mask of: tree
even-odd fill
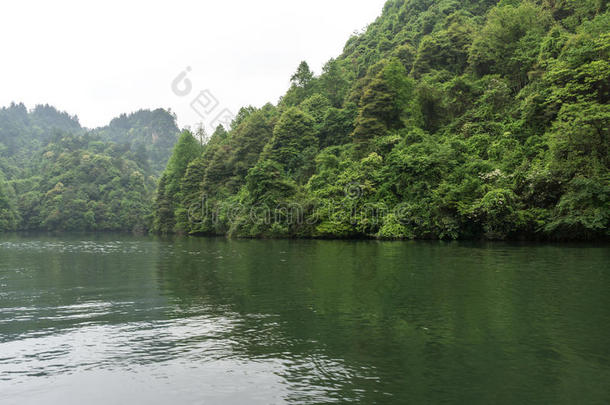
[[[185,200],[181,188],[181,182],[186,173],[189,164],[202,154],[203,150],[201,145],[189,131],[183,131],[174,149],[165,171],[161,179],[158,190],[156,200],[156,204],[157,208],[154,223],[154,229],[158,232],[166,233],[173,232],[176,225],[176,214],[180,209],[182,213],[189,208],[184,206]],[[181,218],[181,225],[184,225],[184,218]]]
[[[296,71],[291,78],[291,83],[295,86],[302,88],[306,88],[311,82],[314,77],[313,73],[310,69],[306,61],[302,61],[299,65]]]
[[[317,146],[318,142],[315,135],[313,118],[309,115],[296,108],[290,108],[282,114],[274,129],[272,138],[262,154],[262,159],[274,161],[282,165],[286,173],[301,181],[305,180],[305,176],[313,170],[313,160],[317,151]]]
[[[323,73],[320,77],[321,87],[330,101],[333,107],[338,108],[342,107],[348,91],[349,89],[349,81],[345,78],[345,74],[342,69],[338,61],[334,59],[332,59],[326,63],[323,68]]]
[[[552,23],[552,17],[548,12],[531,2],[525,1],[516,6],[508,5],[494,7],[491,11],[483,28],[477,32],[470,48],[469,63],[478,75],[495,74],[500,74],[510,79],[514,88],[517,92],[528,83],[528,74],[535,65],[544,33],[548,30]]]
[[[16,229],[18,221],[18,215],[15,204],[13,192],[6,183],[3,177],[2,173],[0,173],[0,232],[14,230]]]
[[[474,28],[468,19],[458,15],[446,30],[442,30],[429,35],[425,36],[420,43],[412,71],[415,77],[418,77],[433,70],[447,70],[456,74],[461,74],[465,69],[468,63],[468,53],[472,38]]]
[[[398,129],[404,126],[407,115],[413,115],[413,110],[408,107],[414,100],[413,94],[414,88],[412,80],[408,78],[406,70],[402,64],[395,59],[386,63],[382,69],[367,86],[360,101],[360,111],[356,121],[353,137],[356,144],[356,149],[360,156],[364,156],[370,148],[370,144],[373,139],[385,135],[390,129]]]

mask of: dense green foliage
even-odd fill
[[[0,109],[0,230],[95,231],[112,230],[146,232],[152,225],[152,205],[159,169],[167,161],[178,132],[173,114],[161,110],[142,111],[113,120],[109,126],[91,131],[82,128],[77,119],[48,106],[38,106],[29,112],[23,104]]]
[[[140,160],[145,161],[153,172],[160,174],[165,167],[172,152],[179,130],[176,125],[176,116],[169,112],[162,109],[151,110],[141,110],[128,115],[124,114],[112,120],[108,126],[94,130],[102,139],[117,143],[128,143],[132,151],[139,156]]]
[[[466,0],[388,0],[381,15],[366,31],[349,39],[341,56],[328,62],[319,76],[314,75],[305,61],[298,67],[289,90],[276,105],[243,108],[228,133],[221,127],[203,148],[184,136],[163,176],[156,201],[156,231],[201,234],[224,234],[246,237],[302,237],[465,238],[507,239],[512,238],[591,239],[609,237],[610,201],[609,140],[610,116],[610,16],[606,0]]]

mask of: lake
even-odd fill
[[[97,404],[126,403],[223,404],[406,403],[527,404],[531,403],[596,404],[610,403],[610,249],[608,245],[343,241],[232,240],[209,238],[161,238],[112,235],[48,236],[0,235],[0,404]]]

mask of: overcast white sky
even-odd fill
[[[25,103],[31,109],[35,104],[48,103],[78,116],[82,125],[90,128],[106,124],[118,114],[145,108],[170,108],[177,114],[180,127],[204,121],[189,106],[201,90],[209,89],[220,102],[220,107],[236,111],[245,104],[260,106],[267,102],[276,102],[289,86],[289,79],[301,60],[307,60],[317,74],[329,58],[338,56],[351,33],[364,27],[381,13],[385,0],[277,0],[189,1],[114,0],[96,1],[68,0],[2,1],[0,8],[0,35],[2,39],[2,61],[0,65],[0,107],[13,101]],[[180,97],[172,92],[171,83],[187,66],[193,70],[187,76],[194,88],[188,96]]]

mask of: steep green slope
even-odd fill
[[[321,76],[315,76],[304,61],[292,78],[292,86],[276,106],[242,109],[228,134],[221,128],[200,153],[185,146],[174,151],[190,162],[186,168],[167,167],[164,178],[172,178],[174,191],[168,193],[163,181],[157,195],[156,231],[231,235],[246,237],[352,237],[456,239],[461,238],[595,239],[609,237],[610,205],[609,135],[610,121],[610,17],[605,0],[572,1],[568,0],[521,1],[389,0],[381,16],[362,33],[349,39],[341,56],[327,63]]]

